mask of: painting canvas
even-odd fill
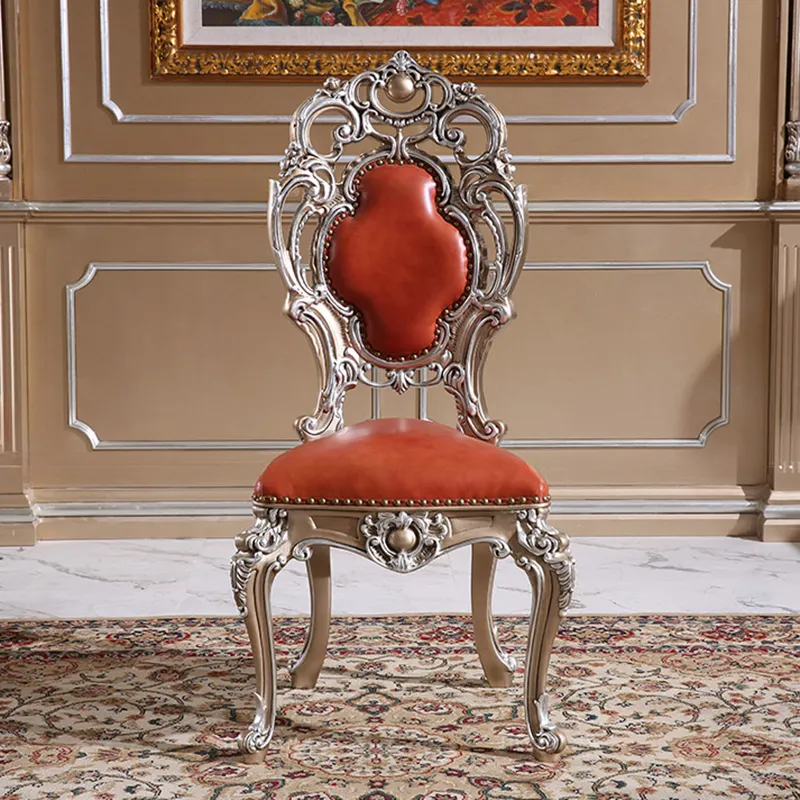
[[[348,76],[379,63],[395,49],[409,49],[419,62],[450,76],[512,79],[519,78],[643,80],[648,74],[648,0],[150,0],[152,73],[154,77],[210,76],[220,78],[298,78],[331,74]]]
[[[288,25],[342,27],[426,26],[503,27],[530,26],[563,27],[572,26],[597,27],[599,23],[599,0],[507,0],[503,2],[489,2],[485,0],[201,0],[202,24],[209,27],[250,26],[284,26]]]

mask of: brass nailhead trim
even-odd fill
[[[252,501],[264,505],[280,504],[285,505],[312,505],[369,506],[404,506],[411,507],[434,506],[499,505],[497,506],[536,505],[549,504],[551,499],[549,494],[541,497],[495,498],[462,498],[454,499],[448,498],[443,500],[439,498],[414,500],[410,499],[381,499],[321,498],[281,497],[274,495],[269,496],[253,494]]]
[[[458,219],[445,219],[459,231],[467,251],[467,276],[465,289],[461,296],[445,310],[456,310],[470,295],[474,276],[475,258],[471,240]],[[354,217],[355,211],[342,212],[332,220],[323,238],[323,270],[328,286],[339,302],[348,306],[352,305],[338,295],[331,283],[329,269],[330,248],[332,241],[331,229],[335,229],[345,216]],[[441,319],[437,319],[434,343],[418,352],[405,356],[390,356],[371,348],[365,340],[364,345],[368,352],[386,361],[401,363],[415,360],[429,353],[431,349],[441,342]],[[437,191],[437,207],[441,207],[440,196],[441,192],[437,178],[424,162],[419,162],[413,159],[383,159],[366,165],[362,170],[371,171],[374,166],[410,164],[421,168],[433,178]],[[360,310],[354,308],[354,312],[362,328],[366,327]],[[357,174],[353,181],[353,185],[357,190],[360,186],[360,178]],[[359,206],[359,198],[354,205]]]

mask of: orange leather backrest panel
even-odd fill
[[[332,288],[340,298],[355,308],[362,316],[365,342],[375,353],[393,358],[408,357],[422,352],[434,343],[437,321],[443,311],[460,299],[467,288],[469,270],[466,244],[459,230],[440,215],[436,203],[436,183],[425,170],[413,165],[385,164],[364,172],[361,178],[359,205],[354,216],[343,217],[332,233],[328,254],[328,274]]]

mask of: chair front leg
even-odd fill
[[[329,636],[331,613],[331,581],[330,548],[326,546],[314,545],[306,562],[311,604],[309,626],[303,651],[291,668],[292,688],[310,689],[315,687],[325,658]]]
[[[502,650],[497,641],[496,632],[492,617],[492,597],[496,564],[497,560],[490,543],[479,542],[472,545],[471,597],[474,640],[487,682],[494,688],[504,688],[511,685],[516,665],[514,658]]]
[[[253,651],[256,679],[256,712],[250,727],[238,737],[238,747],[247,760],[256,762],[263,759],[265,749],[273,736],[276,716],[277,698],[277,681],[270,596],[272,584],[277,573],[287,562],[290,556],[287,513],[282,509],[264,509],[264,516],[259,516],[256,525],[236,538],[237,552],[231,561],[231,577],[235,600],[244,619]]]
[[[517,535],[510,543],[516,563],[528,573],[533,593],[525,675],[525,701],[526,721],[535,757],[538,761],[553,761],[566,747],[566,738],[550,719],[546,689],[547,673],[552,649],[561,618],[569,606],[574,586],[574,561],[570,553],[568,537],[551,526],[546,521],[548,510],[540,508],[517,512]]]

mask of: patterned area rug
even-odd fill
[[[264,766],[243,766],[234,755],[234,737],[250,722],[252,670],[242,621],[213,618],[70,622],[0,622],[0,796],[6,800],[82,797],[95,799],[324,800],[662,800],[719,798],[797,800],[800,792],[800,617],[569,617],[563,625],[551,669],[552,713],[571,738],[566,757],[555,765],[539,765],[528,756],[521,704],[521,674],[512,689],[494,690],[484,687],[467,617],[412,616],[336,619],[328,657],[317,691],[290,691],[285,665],[302,645],[303,620],[281,618],[276,627],[281,668],[280,717]],[[497,620],[501,640],[515,653],[523,655],[527,620],[508,617]]]

